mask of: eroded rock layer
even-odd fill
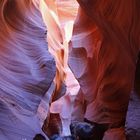
[[[121,1],[121,0],[114,1],[110,0],[78,0],[79,4],[80,4],[79,13],[75,22],[73,36],[70,45],[70,49],[69,64],[75,76],[78,80],[81,88],[81,90],[78,95],[76,107],[76,109],[73,114],[74,115],[74,119],[78,119],[78,104],[79,106],[79,112],[83,113],[83,117],[89,120],[100,124],[104,123],[113,124],[124,124],[126,118],[126,114],[129,100],[130,93],[133,88],[135,75],[136,63],[138,56],[140,44],[140,27],[139,12],[140,1],[136,0]],[[105,133],[104,140],[108,139],[112,140],[119,139],[125,139],[124,129],[120,129],[116,128],[116,131],[111,129]],[[81,109],[86,109],[82,111]]]
[[[41,15],[37,6],[35,6],[31,0],[1,0],[0,3],[0,139],[3,140],[32,140],[32,139],[36,133],[42,133],[40,122],[41,124],[44,123],[40,121],[38,115],[38,111],[40,103],[44,102],[44,106],[40,106],[40,109],[46,108],[49,101],[45,101],[47,92],[51,85],[53,81],[55,74],[55,63],[53,58],[48,51],[48,46],[46,40],[46,28]],[[44,119],[46,117],[44,114]]]

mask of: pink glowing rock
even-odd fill
[[[46,0],[47,5],[43,4],[41,4],[41,9],[45,23],[48,28],[48,37],[49,49],[53,56],[54,56],[56,63],[57,70],[56,75],[54,81],[56,85],[55,96],[56,94],[59,98],[60,97],[62,84],[63,82],[66,86],[66,88],[65,95],[59,99],[52,102],[50,109],[51,114],[52,113],[57,113],[60,115],[63,127],[63,131],[60,135],[70,135],[69,125],[71,121],[71,111],[73,107],[73,101],[79,89],[79,85],[73,74],[69,68],[67,64],[68,58],[68,42],[69,42],[72,35],[73,23],[77,13],[78,5],[75,0],[67,0],[69,1],[61,0],[55,0],[50,2],[50,0]]]

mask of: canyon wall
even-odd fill
[[[49,102],[49,97],[53,91],[53,81],[56,72],[56,68],[54,59],[48,50],[48,45],[46,39],[46,32],[47,30],[38,7],[32,1],[18,0],[1,0],[0,3],[0,92],[0,140],[32,140],[36,133],[43,133],[41,129],[43,122],[47,115],[48,106]]]

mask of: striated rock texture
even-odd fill
[[[69,59],[69,66],[67,65],[68,55],[68,43],[72,34],[73,22],[77,13],[77,4],[75,0],[0,0],[0,92],[0,140],[31,140],[37,137],[42,137],[43,133],[41,128],[44,123],[44,130],[47,135],[48,123],[48,119],[44,122],[48,114],[49,104],[52,100],[50,111],[50,123],[54,133],[60,133],[63,139],[73,139],[70,135],[69,125],[71,120],[83,121],[84,118],[99,123],[104,123],[117,124],[124,123],[126,115],[127,107],[130,93],[133,87],[136,63],[140,44],[140,27],[139,29],[140,21],[140,0],[118,0],[114,1],[110,0],[77,0],[80,5],[79,12],[75,21],[73,35],[69,48],[70,52]],[[126,125],[126,133],[130,140],[138,140],[140,135],[139,130],[139,95],[133,94],[131,98],[128,110]],[[125,140],[124,127],[110,129],[105,132],[103,140]],[[57,134],[51,139],[62,139]],[[49,46],[47,43],[46,37],[48,37]],[[47,49],[54,55],[52,57]],[[134,88],[139,89],[139,84]],[[50,129],[50,135],[54,134]],[[75,80],[75,76],[80,83]],[[46,25],[49,33],[47,34]],[[54,61],[53,57],[55,58],[56,66]],[[60,130],[57,130],[57,125]]]
[[[48,29],[48,40],[49,50],[55,58],[57,70],[55,79],[54,80],[56,87],[52,101],[50,109],[50,113],[54,113],[47,118],[43,127],[43,130],[50,135],[54,133],[58,133],[64,136],[70,135],[69,125],[71,120],[71,112],[73,105],[73,100],[79,89],[79,85],[73,74],[69,68],[67,64],[68,56],[68,43],[70,39],[72,34],[73,22],[75,18],[77,13],[78,5],[76,1],[74,0],[56,0],[52,1],[48,0],[45,0],[45,3],[41,3],[41,10],[43,17],[44,20]],[[65,83],[66,87],[63,86]]]
[[[136,61],[137,61],[140,43],[140,19],[140,8],[140,0],[130,0],[126,1],[118,0],[114,1],[110,0],[78,0],[79,4],[80,4],[79,13],[75,22],[74,27],[73,36],[70,45],[70,49],[69,64],[75,76],[79,82],[81,89],[78,95],[80,97],[75,99],[77,100],[76,108],[73,112],[74,119],[78,119],[79,112],[83,113],[83,117],[93,122],[100,123],[107,123],[113,125],[113,126],[118,125],[123,125],[125,121],[127,109],[130,93],[133,88],[135,75]],[[122,128],[116,128],[108,130],[105,134],[103,140],[125,140],[124,129]],[[78,113],[78,104],[80,110]]]
[[[49,101],[46,100],[48,95],[53,91],[53,80],[55,76],[55,71],[56,71],[54,59],[53,58],[48,51],[48,46],[46,40],[46,28],[41,15],[38,8],[38,4],[33,2],[32,0],[0,0],[0,140],[32,140],[36,133],[43,133],[41,129],[41,125],[43,120],[47,116],[42,116],[41,121],[38,115],[43,109],[47,109]]]

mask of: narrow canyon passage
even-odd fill
[[[140,116],[139,83],[139,64],[140,28],[140,0],[117,0],[115,1],[109,0],[34,0],[0,0],[0,140],[79,140],[140,140],[140,127],[139,120]]]

